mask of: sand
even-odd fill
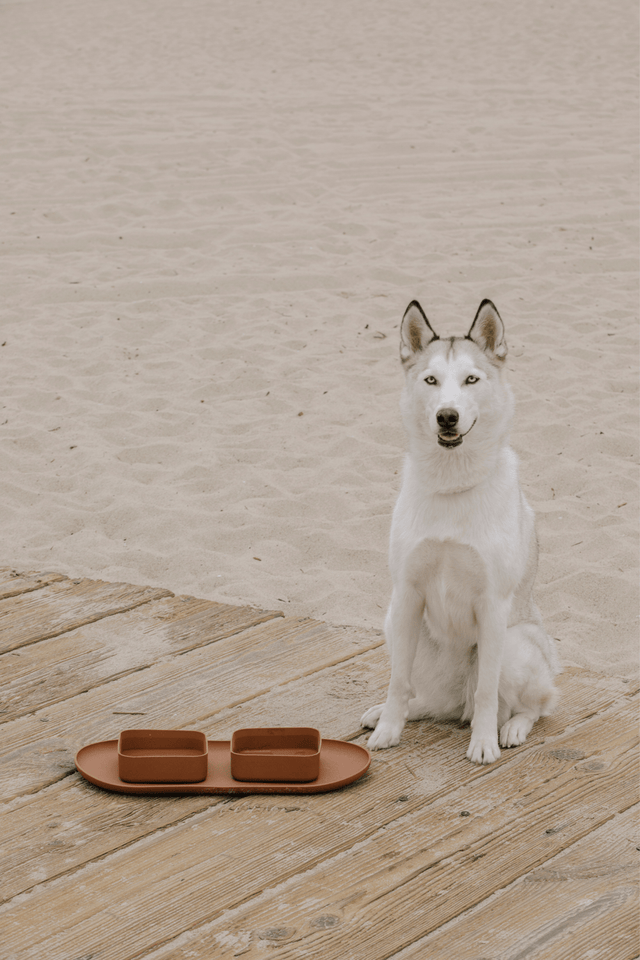
[[[498,0],[476,3],[455,0],[188,0],[3,0],[0,4],[0,68],[4,128],[0,145],[2,316],[1,324],[0,499],[3,565],[163,586],[180,593],[381,629],[389,596],[386,541],[405,448],[399,412],[398,324],[408,301],[418,297],[438,331],[465,333],[483,296],[493,298],[506,324],[517,413],[513,434],[526,493],[537,513],[541,555],[536,596],[564,662],[629,677],[637,671],[637,11],[633,0]]]

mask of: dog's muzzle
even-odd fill
[[[468,431],[463,434],[458,433],[457,428],[459,417],[458,412],[451,408],[444,408],[437,413],[436,418],[440,430],[437,436],[438,443],[445,448],[453,448],[462,444],[463,438],[468,434],[475,424],[475,419]]]

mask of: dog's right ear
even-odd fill
[[[403,365],[408,367],[414,362],[416,355],[423,351],[430,342],[439,338],[430,325],[428,320],[418,301],[414,300],[408,306],[403,317],[401,328],[401,336],[400,355]]]

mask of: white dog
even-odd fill
[[[554,642],[546,633],[531,593],[538,563],[533,513],[519,487],[517,459],[507,440],[515,402],[505,378],[504,363],[507,351],[502,321],[492,301],[483,300],[467,336],[440,340],[416,300],[408,306],[401,325],[401,358],[407,378],[401,406],[409,443],[401,490],[393,515],[390,543],[390,565],[394,588],[384,628],[391,661],[391,676],[386,703],[372,707],[362,717],[362,725],[375,728],[368,741],[372,750],[398,745],[405,722],[426,717],[471,721],[472,734],[467,756],[474,763],[492,763],[500,756],[499,744],[507,748],[523,743],[537,718],[552,712],[557,696],[552,677],[559,672]]]

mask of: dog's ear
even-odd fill
[[[481,303],[467,337],[475,342],[485,352],[492,358],[498,361],[504,361],[507,355],[507,347],[503,322],[494,304],[490,300],[486,299]]]
[[[427,318],[418,301],[414,300],[408,306],[403,317],[401,328],[401,337],[400,356],[403,364],[409,366],[417,354],[424,350],[431,341],[439,338],[428,322]]]

